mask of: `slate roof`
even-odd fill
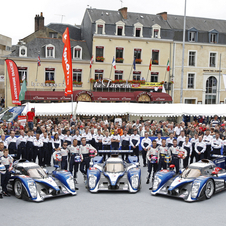
[[[30,58],[36,58],[38,57],[38,53],[40,50],[40,56],[41,58],[45,58],[44,47],[49,44],[51,44],[55,46],[55,58],[53,59],[62,59],[62,55],[64,44],[61,39],[49,38],[36,38],[23,46],[26,46],[27,48],[27,57]],[[79,41],[72,41],[71,39],[71,48],[78,45],[82,47],[82,60],[90,60],[90,55],[88,51],[87,45],[85,41],[77,40]],[[20,45],[16,45],[12,47],[12,53],[9,55],[7,56],[14,57],[19,57],[19,49]]]

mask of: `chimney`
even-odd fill
[[[159,15],[163,18],[163,20],[167,21],[167,12],[163,12],[161,13],[156,14]]]
[[[40,15],[41,16],[37,15],[35,17],[35,32],[39,30],[43,30],[44,28],[44,19],[42,11]]]
[[[123,19],[127,19],[127,7],[124,7],[118,10],[121,14],[123,18]]]

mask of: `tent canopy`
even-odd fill
[[[22,113],[22,115],[26,115],[29,110],[30,112],[31,108],[35,108],[35,115],[38,116],[54,116],[67,115],[71,115],[72,113],[72,103],[70,102],[66,102],[68,103],[26,103],[26,105]],[[76,110],[77,104],[76,102],[73,102],[73,115],[75,111]]]

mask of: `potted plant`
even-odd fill
[[[104,57],[102,56],[97,56],[96,59],[97,62],[103,62],[104,61]]]
[[[141,64],[142,60],[140,59],[135,59],[135,63],[137,64]]]
[[[45,83],[47,84],[51,84],[49,83],[54,84],[55,84],[55,81],[53,80],[46,80]]]
[[[119,63],[123,63],[124,59],[122,58],[116,58],[116,62]]]

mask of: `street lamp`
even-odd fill
[[[184,69],[184,55],[185,43],[185,39],[186,23],[186,1],[188,0],[185,0],[184,15],[184,20],[183,35],[183,42],[182,57],[182,62],[181,77],[181,82],[180,97],[180,103],[183,103],[183,85]]]

